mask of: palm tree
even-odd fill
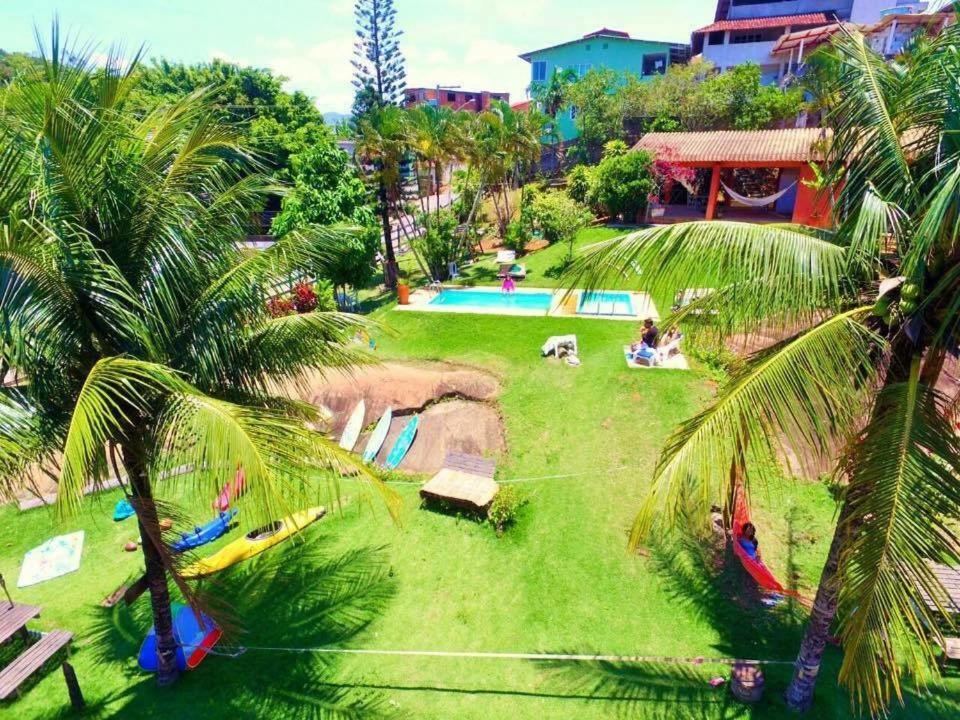
[[[530,89],[531,96],[540,106],[545,114],[552,118],[568,104],[568,90],[578,79],[577,72],[570,68],[565,69],[555,69],[549,80],[545,83],[535,83]]]
[[[914,51],[908,73],[873,52],[858,32],[840,37],[830,55],[836,69],[833,102],[824,109],[832,132],[829,173],[843,180],[836,207],[845,210],[831,233],[793,226],[761,226],[724,222],[700,222],[651,228],[602,247],[577,262],[574,280],[599,288],[606,275],[641,265],[653,297],[671,297],[678,288],[711,286],[715,291],[671,318],[720,336],[777,328],[785,339],[750,358],[727,382],[712,405],[682,425],[667,442],[631,536],[632,546],[642,541],[655,517],[671,524],[687,511],[705,519],[712,503],[730,500],[734,485],[746,486],[762,471],[758,462],[785,445],[799,456],[835,458],[843,489],[836,527],[786,698],[791,709],[809,708],[829,631],[836,619],[844,653],[839,679],[870,712],[881,712],[894,696],[901,699],[904,675],[935,672],[933,644],[946,597],[928,562],[960,558],[956,521],[960,516],[960,441],[955,433],[957,398],[945,395],[939,384],[950,355],[957,355],[960,324],[960,137],[960,29],[954,26]]]
[[[359,322],[337,313],[314,313],[271,319],[265,306],[277,286],[333,260],[324,248],[347,231],[321,229],[289,234],[266,251],[245,260],[237,245],[271,187],[245,150],[238,129],[220,123],[200,92],[143,116],[127,111],[126,100],[136,78],[137,59],[124,66],[113,52],[102,69],[93,67],[88,57],[63,47],[55,24],[49,51],[40,45],[40,61],[7,89],[0,120],[0,352],[5,362],[29,378],[26,385],[0,393],[0,476],[8,487],[33,466],[59,469],[57,508],[63,517],[78,511],[87,483],[101,484],[111,463],[136,510],[158,643],[160,684],[176,679],[168,574],[175,568],[161,533],[154,493],[174,484],[155,485],[156,478],[175,467],[189,466],[192,485],[212,497],[241,465],[247,476],[244,524],[256,525],[299,509],[308,501],[304,475],[350,466],[379,487],[375,478],[305,423],[322,421],[314,407],[275,394],[280,384],[301,382],[312,368],[350,368],[363,359],[345,345]],[[172,577],[192,603],[196,597],[174,570]]]
[[[456,112],[449,107],[428,105],[422,105],[407,111],[408,145],[419,160],[427,165],[434,185],[436,207],[435,212],[438,217],[440,213],[440,197],[445,168],[457,160],[463,158],[464,128],[463,113]]]
[[[393,236],[390,211],[396,203],[399,190],[401,168],[407,153],[407,135],[406,116],[403,110],[395,106],[389,105],[370,110],[358,123],[356,135],[356,153],[362,164],[372,167],[377,190],[378,208],[381,220],[385,253],[385,282],[388,288],[395,288],[398,276],[398,266],[393,245]]]

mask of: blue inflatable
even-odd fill
[[[184,605],[176,603],[172,606],[177,667],[182,671],[195,668],[219,640],[222,632],[207,615],[201,613],[199,623],[192,609]],[[140,649],[138,660],[140,667],[147,672],[156,672],[158,668],[156,629],[152,626]]]
[[[171,545],[172,550],[179,553],[202,546],[224,535],[229,529],[230,523],[238,512],[235,508],[228,511],[219,513],[217,517],[204,525],[195,527],[193,531],[181,533],[180,538]]]
[[[118,501],[115,506],[113,516],[113,520],[116,522],[124,520],[135,514],[135,510],[134,509],[127,499],[123,498]]]

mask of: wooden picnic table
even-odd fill
[[[945,597],[939,598],[945,610],[951,614],[960,614],[960,567],[954,567],[930,562],[930,567],[945,592]],[[925,601],[931,610],[938,611],[937,604],[926,593],[922,593]]]
[[[34,606],[8,603],[0,601],[0,644],[4,643],[18,633],[25,634],[27,622],[40,615],[40,608]]]

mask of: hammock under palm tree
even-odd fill
[[[742,195],[736,192],[723,182],[720,183],[732,199],[741,204],[751,207],[763,207],[774,203],[787,194],[796,184],[796,182],[791,183],[790,185],[774,194],[768,196],[757,198],[753,198]]]

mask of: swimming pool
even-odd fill
[[[512,311],[521,311],[532,314],[537,313],[546,314],[550,309],[553,297],[553,292],[523,292],[505,293],[498,291],[491,291],[468,289],[446,289],[428,302],[430,307],[468,308],[482,311],[495,312],[499,310]]]
[[[625,292],[594,291],[590,292],[584,291],[581,295],[577,311],[578,315],[635,316],[630,294]]]

